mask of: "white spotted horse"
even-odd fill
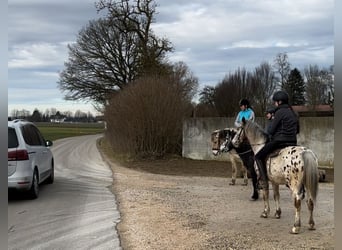
[[[268,180],[271,182],[273,190],[276,209],[275,216],[276,218],[280,218],[281,212],[279,200],[280,196],[279,191],[279,185],[285,185],[291,190],[295,208],[295,218],[291,233],[296,234],[300,232],[301,224],[300,211],[301,213],[301,202],[305,197],[305,190],[307,194],[307,205],[309,212],[309,218],[308,225],[309,230],[315,230],[315,223],[313,217],[313,212],[316,201],[318,190],[319,174],[317,157],[312,150],[302,146],[288,146],[284,145],[284,147],[273,152],[266,158],[266,164]],[[246,137],[249,141],[251,146],[255,154],[264,146],[268,139],[268,135],[264,131],[257,123],[250,121],[242,120],[242,126],[238,131],[232,140],[232,144],[236,147],[238,147]],[[269,188],[267,184],[263,189],[264,209],[260,217],[267,218],[270,212],[269,199]]]
[[[232,165],[232,176],[231,180],[230,185],[235,185],[236,182],[237,168],[239,161],[242,161],[243,165],[244,166],[242,170],[244,175],[244,180],[243,185],[248,185],[248,172],[250,173],[252,180],[253,192],[251,198],[252,201],[256,201],[259,197],[257,183],[257,176],[254,165],[254,154],[249,144],[250,143],[245,143],[236,148],[231,144],[231,140],[237,132],[237,128],[224,128],[226,129],[216,130],[211,134],[212,150],[213,154],[216,156],[223,152],[228,152],[228,156],[230,157],[230,161]]]

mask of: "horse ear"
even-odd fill
[[[242,122],[245,126],[246,122],[245,117],[242,117]]]

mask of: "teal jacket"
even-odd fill
[[[242,120],[243,116],[246,120],[250,120],[254,121],[255,117],[254,111],[250,108],[246,108],[248,109],[239,112],[234,123],[235,127],[240,127],[241,125]]]

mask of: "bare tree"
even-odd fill
[[[14,109],[10,112],[11,114],[11,118],[16,119],[25,119],[30,118],[31,114],[30,116],[30,111],[24,109],[20,110]]]
[[[152,23],[155,22],[156,9],[157,5],[154,0],[101,0],[96,4],[98,11],[107,10],[108,12],[108,17],[119,31],[123,33],[133,34],[137,36],[136,41],[140,60],[139,71],[141,73],[155,72],[155,68],[160,66],[161,59],[164,58],[165,53],[172,51],[171,43],[166,38],[158,38],[153,32],[151,28]]]
[[[244,68],[238,68],[235,73],[227,75],[220,83],[216,86],[214,94],[214,101],[215,107],[220,117],[221,116],[235,116],[238,111],[240,98],[248,98],[253,104],[253,91],[251,88],[252,74]]]
[[[218,116],[217,109],[216,111],[214,100],[216,88],[212,86],[205,86],[199,94],[200,98],[199,99],[199,103],[194,105],[194,112],[193,116],[200,117],[214,117]]]
[[[71,118],[73,116],[73,112],[69,111],[64,111],[66,112],[62,112],[62,116],[63,115],[68,118]]]
[[[151,29],[151,23],[153,22],[155,13],[155,5],[153,1],[134,1],[134,4],[129,1],[121,0],[123,1],[100,1],[97,5],[98,11],[107,10],[108,14],[106,18],[102,18],[92,21],[79,32],[76,43],[68,46],[69,50],[69,59],[65,64],[65,68],[60,74],[59,87],[65,94],[65,99],[70,100],[83,100],[93,102],[95,107],[99,109],[105,105],[109,97],[114,93],[121,90],[131,82],[144,74],[148,71],[164,70],[164,58],[166,53],[173,50],[167,39],[160,39],[154,35]]]
[[[254,110],[256,114],[262,116],[267,108],[271,103],[271,98],[276,88],[277,84],[275,75],[270,64],[266,62],[262,62],[259,66],[255,68],[251,89],[253,90],[253,95]]]
[[[333,107],[334,105],[334,77],[333,66],[330,66],[329,69],[322,68],[320,72],[322,81],[324,86],[324,104],[328,104]]]
[[[286,52],[284,53],[278,53],[274,61],[274,67],[279,75],[280,77],[279,82],[280,80],[281,89],[286,84],[288,77],[290,73],[291,68],[290,64],[288,60],[288,56]]]
[[[215,87],[211,86],[205,86],[202,90],[199,95],[200,96],[199,100],[200,104],[203,104],[208,105],[213,107],[214,105],[214,100],[215,91]]]
[[[325,95],[325,90],[326,86],[324,84],[324,80],[323,82],[321,71],[317,65],[310,65],[304,69],[304,73],[306,80],[306,95],[307,103],[314,109],[316,105],[322,104],[324,103]]]
[[[105,104],[107,98],[111,93],[121,89],[130,81],[134,79],[136,75],[137,59],[134,36],[122,34],[112,25],[110,21],[103,19],[99,19],[95,21],[90,21],[88,25],[79,32],[78,38],[76,44],[68,45],[69,53],[69,61],[65,63],[65,69],[60,73],[59,88],[66,93],[65,99],[69,100],[75,100],[82,99],[102,104]]]
[[[53,115],[51,116],[56,115],[57,111],[58,112],[56,108],[50,108],[50,115]]]
[[[185,100],[189,102],[192,102],[191,101],[197,92],[198,86],[198,79],[184,62],[177,62],[169,66],[169,70],[166,72],[173,81],[170,81],[178,88],[182,94]]]
[[[15,118],[19,116],[19,111],[16,109],[12,109],[10,113],[10,116],[13,118]]]

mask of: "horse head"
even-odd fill
[[[238,128],[237,128],[235,133],[231,140],[232,147],[239,148],[242,143],[245,139],[245,134],[244,127],[245,127],[247,122],[243,116],[241,124],[242,125]]]
[[[222,130],[217,130],[213,131],[211,135],[212,151],[215,156],[216,156],[223,152],[228,152],[233,148],[231,142],[232,139],[236,133],[236,129],[234,128],[226,128]]]
[[[267,134],[261,126],[255,122],[250,120],[245,120],[245,118],[242,118],[241,127],[237,128],[237,132],[231,142],[234,147],[238,148],[245,140],[249,141],[250,144],[256,146],[261,147],[265,144],[268,139],[268,135]]]

